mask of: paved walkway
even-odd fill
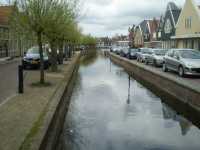
[[[1,64],[0,67],[0,81],[1,79],[0,84],[0,105],[6,101],[8,99],[13,96],[17,94],[17,86],[18,78],[17,80],[18,76],[18,66],[20,63],[20,61],[18,60],[14,60],[16,61],[11,61],[10,63],[10,61],[6,63],[4,62],[5,64]]]
[[[54,73],[46,72],[46,81],[50,82],[52,86],[42,87],[33,87],[32,84],[34,82],[39,81],[39,71],[30,71],[27,76],[25,82],[25,93],[21,95],[17,95],[9,100],[4,104],[0,106],[0,150],[19,150],[27,135],[32,136],[35,134],[36,130],[33,126],[37,128],[38,119],[42,119],[41,113],[42,115],[45,108],[50,102],[55,93],[65,76],[69,70],[69,62],[65,62],[65,64],[60,66],[61,73]],[[23,147],[24,150],[29,148]],[[38,127],[39,129],[39,124]]]

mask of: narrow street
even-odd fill
[[[11,62],[10,62],[6,64],[0,64],[0,80],[1,78],[0,85],[0,104],[2,104],[5,100],[14,95],[17,93],[17,84],[18,78],[17,80],[18,74],[18,66],[20,63],[20,61],[13,61]]]

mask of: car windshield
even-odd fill
[[[130,52],[139,52],[138,49],[130,49]]]
[[[180,54],[182,58],[191,59],[200,59],[200,52],[199,51],[191,50],[183,50],[179,52],[181,53]]]
[[[141,52],[142,53],[146,54],[150,52],[150,50],[148,49],[142,49]]]
[[[128,52],[128,49],[126,48],[121,49],[125,52]]]
[[[155,55],[162,56],[164,56],[166,54],[167,50],[154,50]]]
[[[34,47],[30,48],[27,52],[27,54],[38,54],[39,52],[39,51],[38,47]]]
[[[39,54],[39,48],[37,47],[34,47],[30,48],[27,52],[27,54]],[[47,54],[46,51],[45,53],[44,51],[43,54],[46,58]]]

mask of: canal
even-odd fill
[[[124,70],[124,69],[114,64],[107,58],[99,54],[88,60],[82,60],[80,66],[76,84],[71,100],[68,113],[67,113],[63,131],[61,138],[61,149],[64,150],[200,150],[200,130],[190,121],[167,104],[162,101],[162,98],[158,97],[153,93],[137,81],[130,77]]]

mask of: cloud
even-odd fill
[[[84,33],[89,33],[95,36],[111,36],[117,33],[122,34],[127,34],[128,27],[132,25],[132,24],[136,24],[140,23],[143,19],[150,19],[154,17],[159,17],[163,14],[164,14],[167,4],[170,0],[116,0],[81,0],[83,1],[83,5],[82,9],[83,11],[83,15],[79,21],[80,21],[80,25],[83,29]],[[184,0],[173,0],[180,8],[184,4]],[[199,2],[200,0],[195,0]]]

